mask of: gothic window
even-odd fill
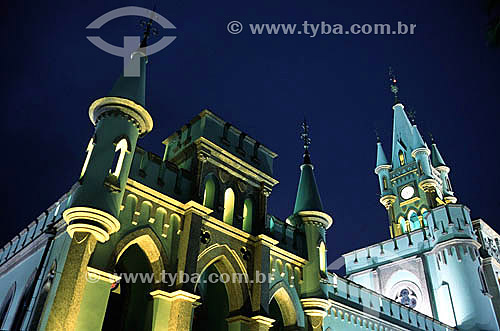
[[[482,267],[478,267],[478,269],[479,277],[481,282],[482,288],[482,292],[485,294],[489,293],[488,288],[486,281],[486,279]]]
[[[0,308],[0,328],[5,329],[6,325],[5,324],[6,318],[14,296],[16,289],[16,283],[14,283],[10,288],[7,294],[4,299],[1,307]]]
[[[422,208],[421,212],[423,221],[423,225],[426,226],[428,226],[427,217],[429,213],[427,210],[428,209]]]
[[[404,305],[412,309],[416,307],[417,303],[417,297],[415,293],[415,292],[408,288],[403,288],[398,294],[395,301],[399,302]]]
[[[115,169],[114,170],[110,170],[110,172],[114,177],[119,178],[122,169],[125,156],[128,150],[128,143],[126,138],[123,138],[116,143],[115,151],[115,155],[111,169]]]
[[[404,154],[402,150],[400,150],[399,153],[399,158],[400,166],[404,166],[405,164],[405,158]]]
[[[414,210],[410,210],[410,211],[408,214],[408,219],[410,227],[410,231],[411,229],[412,231],[420,228],[420,221],[417,214]]]
[[[383,189],[386,190],[388,189],[388,186],[387,179],[384,175],[383,180]]]
[[[326,249],[325,244],[322,240],[318,248],[319,250],[319,266],[321,271],[326,272]]]
[[[86,151],[86,157],[81,171],[80,178],[81,180],[85,174],[87,168],[90,160],[91,155],[95,145],[95,139],[96,138],[92,137],[89,142]]]
[[[235,202],[235,196],[234,192],[231,187],[225,190],[224,199],[224,206],[223,221],[228,224],[232,225],[233,223],[234,208]]]
[[[406,228],[406,221],[404,217],[400,216],[398,220],[398,222],[400,225],[402,233],[405,233],[407,229]]]
[[[452,188],[451,183],[448,177],[446,177],[446,182],[448,187],[448,191],[452,192],[453,191]]]
[[[203,199],[203,205],[207,207],[212,209],[214,208],[215,194],[215,185],[214,181],[212,177],[209,177],[205,182],[204,194]]]
[[[253,207],[252,199],[248,198],[244,200],[243,211],[243,230],[246,232],[251,233],[252,229]]]

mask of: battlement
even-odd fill
[[[427,216],[428,227],[422,228],[379,243],[344,254],[346,273],[348,275],[384,264],[429,251],[433,249],[437,244],[455,238],[476,239],[472,226],[470,215],[470,211],[466,206],[457,204],[448,204],[432,209]]]
[[[301,257],[306,258],[306,247],[305,236],[303,232],[298,229],[293,225],[285,221],[283,221],[272,215],[267,215],[266,218],[265,229],[269,232],[271,237],[279,241],[278,246],[291,252]]]
[[[179,130],[164,140],[165,149],[164,158],[178,164],[182,162],[184,151],[195,141],[201,137],[205,138],[220,147],[224,149],[266,174],[272,177],[273,169],[273,160],[277,155],[259,142],[214,114],[208,110],[204,110]]]
[[[0,250],[0,267],[23,249],[42,236],[50,226],[55,226],[59,221],[63,225],[67,224],[63,220],[62,216],[63,212],[70,204],[72,194],[76,188],[78,184],[75,184],[70,190],[54,203],[43,213],[33,221],[17,235],[3,246]]]
[[[470,210],[466,206],[459,204],[447,204],[432,209],[427,217],[427,219],[431,233],[431,238],[434,245],[438,243],[446,241],[453,238],[467,238],[476,240],[477,238],[474,232],[470,215]]]
[[[163,159],[154,153],[146,151],[137,145],[132,163],[129,178],[141,183],[157,191],[175,198],[180,201],[186,202],[192,198],[189,195],[192,182],[194,178],[194,174],[187,169],[180,167],[174,163]]]
[[[481,245],[480,253],[483,258],[492,257],[498,262],[500,263],[500,235],[487,224],[484,220],[479,218],[472,221],[473,227],[476,234]]]
[[[380,265],[402,259],[409,256],[417,254],[423,251],[429,250],[431,246],[430,238],[431,234],[429,228],[425,227],[385,241],[363,248],[344,254],[346,270],[347,275]]]
[[[361,327],[366,327],[371,325],[370,329],[378,330],[382,329],[386,330],[384,322],[395,324],[407,330],[456,330],[456,329],[437,320],[421,313],[362,286],[345,278],[329,273],[328,278],[330,290],[329,291],[329,298],[333,304],[329,312],[330,318],[341,319],[348,323],[357,324]],[[347,307],[353,307],[354,311],[348,311]],[[368,316],[373,316],[376,320],[371,320]]]

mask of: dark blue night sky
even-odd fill
[[[387,70],[390,65],[397,71],[402,102],[415,111],[420,132],[433,133],[443,157],[451,169],[451,178],[458,201],[471,207],[473,217],[481,217],[500,232],[499,116],[500,50],[487,47],[485,34],[488,17],[480,1],[334,1],[198,2],[178,1],[157,1],[157,10],[178,28],[167,33],[178,37],[168,48],[150,57],[147,84],[147,108],[153,117],[155,129],[138,144],[160,155],[163,151],[161,141],[179,128],[204,108],[208,108],[279,154],[273,171],[280,182],[271,195],[269,212],[283,219],[292,213],[301,160],[300,124],[305,114],[310,122],[312,142],[311,153],[324,206],[335,222],[328,232],[329,263],[345,252],[390,238],[386,211],[379,203],[378,181],[374,172],[376,147],[374,129],[378,128],[386,150],[390,154],[392,123],[392,103]],[[93,131],[87,112],[90,103],[108,92],[122,68],[122,60],[95,47],[85,38],[90,32],[84,28],[96,18],[110,10],[128,5],[152,8],[151,1],[116,1],[10,1],[1,24],[8,37],[2,50],[4,77],[3,82],[5,125],[3,143],[3,180],[7,203],[4,207],[0,245],[8,241],[69,189],[79,175],[86,146]],[[248,23],[301,23],[305,21],[345,24],[386,23],[395,25],[398,21],[417,24],[414,35],[317,35],[314,39],[304,35],[251,35]],[[141,35],[138,17],[114,19],[103,27],[98,34],[112,44],[122,45],[124,35]],[[244,31],[237,35],[229,34],[225,26],[232,20],[242,21]]]

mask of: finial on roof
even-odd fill
[[[306,121],[306,119],[304,116],[304,120],[302,124],[303,132],[301,135],[301,138],[304,142],[304,156],[303,154],[304,160],[303,164],[311,164],[309,149],[310,143],[311,145],[311,140],[309,136],[309,126]]]
[[[153,26],[154,17],[156,9],[156,5],[155,4],[151,12],[150,18],[146,21],[147,20],[142,20],[140,23],[141,27],[144,28],[144,32],[143,37],[140,44],[140,48],[144,48],[147,47],[147,42],[151,35],[156,35],[158,34],[158,30],[154,27]]]
[[[395,103],[399,103],[398,96],[399,89],[397,85],[397,80],[395,75],[392,69],[392,67],[389,67],[389,79],[391,83],[390,87],[391,91],[394,95],[395,101]]]

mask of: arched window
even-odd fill
[[[253,211],[253,204],[251,199],[247,198],[244,202],[243,209],[243,230],[246,232],[251,233],[252,229]]]
[[[488,288],[486,281],[486,279],[482,267],[478,267],[478,271],[482,287],[482,292],[485,293],[489,293]]]
[[[428,209],[422,208],[421,212],[422,216],[422,221],[424,226],[428,226],[427,217],[429,213],[427,210]]]
[[[117,142],[119,143],[116,143],[115,151],[115,155],[111,169],[115,169],[114,170],[110,170],[110,173],[117,178],[119,178],[122,169],[125,156],[128,150],[128,143],[126,138],[122,138],[122,139]]]
[[[400,166],[404,166],[405,164],[405,158],[404,154],[402,150],[400,150],[398,156],[399,154],[399,158]]]
[[[224,208],[223,221],[228,224],[232,225],[233,221],[234,209],[235,200],[235,196],[234,192],[231,187],[225,190],[224,199]]]
[[[420,221],[417,214],[414,210],[410,210],[408,214],[408,219],[410,226],[410,230],[412,230],[412,231],[420,228]]]
[[[203,199],[203,205],[207,207],[212,209],[214,208],[215,194],[215,184],[213,178],[209,177],[205,182],[204,194]]]
[[[15,295],[16,287],[16,283],[13,283],[6,295],[1,307],[0,308],[0,326],[1,330],[6,329],[5,321],[14,296]]]
[[[95,145],[94,137],[92,137],[89,142],[86,151],[86,157],[81,171],[80,178],[81,180],[85,174],[87,168],[90,160],[91,155]]]
[[[400,216],[398,220],[399,225],[400,223],[401,231],[402,233],[406,233],[407,232],[406,221],[404,217]]]
[[[319,250],[319,266],[321,271],[326,272],[326,249],[325,244],[322,240],[318,248]]]

